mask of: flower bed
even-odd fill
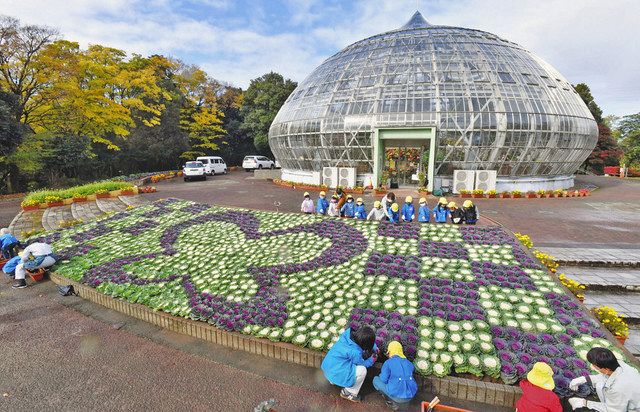
[[[126,189],[134,190],[132,183],[113,181],[106,181],[77,186],[60,190],[43,190],[29,193],[20,204],[24,210],[32,210],[37,208],[41,205],[56,206],[61,206],[64,200],[73,200],[74,198],[83,199],[90,195],[94,195],[100,193],[107,193],[111,191]]]
[[[58,274],[96,288],[99,292],[177,315],[209,322],[221,328],[326,351],[346,327],[356,329],[366,324],[376,327],[378,344],[384,349],[390,339],[400,340],[419,374],[440,376],[460,374],[490,377],[511,384],[524,377],[536,361],[545,360],[556,370],[557,392],[563,396],[569,395],[568,382],[571,377],[588,373],[585,357],[590,346],[603,345],[622,355],[606,338],[601,328],[584,307],[575,302],[538,262],[530,257],[519,241],[499,227],[461,227],[450,225],[393,225],[385,223],[325,218],[313,215],[277,213],[226,208],[170,199],[118,213],[102,220],[50,233],[45,237],[63,258],[55,269]]]

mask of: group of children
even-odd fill
[[[329,216],[382,221],[385,220],[393,223],[404,222],[412,222],[417,218],[412,196],[407,196],[401,209],[396,201],[395,194],[391,192],[387,193],[381,201],[375,201],[372,209],[367,213],[362,197],[355,199],[351,194],[345,195],[341,189],[337,189],[336,193],[332,196],[329,202],[326,197],[326,192],[321,191],[315,206],[308,191],[304,193],[304,199],[301,205],[301,212],[309,214],[315,213]],[[479,218],[479,213],[476,205],[470,200],[465,201],[462,208],[458,208],[455,202],[448,202],[446,198],[442,197],[432,211],[429,207],[426,198],[422,196],[419,200],[417,222],[426,223],[430,222],[432,216],[436,223],[446,223],[475,225]]]

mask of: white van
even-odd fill
[[[203,156],[201,157],[197,157],[196,161],[202,162],[205,167],[206,172],[208,175],[225,174],[227,173],[227,166],[225,162],[221,157],[215,156]]]

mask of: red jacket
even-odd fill
[[[558,396],[552,391],[533,385],[527,379],[520,381],[520,386],[523,392],[522,396],[516,403],[517,412],[562,412],[563,410]]]

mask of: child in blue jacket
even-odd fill
[[[417,383],[413,377],[414,366],[406,357],[403,353],[402,345],[396,341],[391,341],[388,346],[387,354],[388,360],[384,362],[379,376],[374,377],[373,382],[374,388],[383,394],[387,401],[387,405],[394,410],[398,409],[400,405],[410,402],[417,392]]]
[[[400,218],[399,210],[399,206],[397,203],[393,203],[391,206],[389,213],[389,221],[392,223],[398,223]]]
[[[0,246],[3,259],[9,259],[17,255],[17,249],[20,244],[17,238],[10,232],[8,228],[2,228],[0,231]]]
[[[326,194],[324,190],[319,193],[319,197],[317,201],[316,211],[317,213],[322,215],[326,215],[329,207],[329,203],[326,198]]]
[[[349,218],[353,218],[355,214],[355,205],[353,200],[353,196],[351,194],[347,195],[347,196],[345,204],[342,207],[340,211],[341,212],[341,216]]]
[[[422,197],[419,201],[419,207],[418,222],[424,223],[430,221],[430,214],[431,212],[427,204],[426,198]]]
[[[370,326],[363,326],[353,332],[350,328],[343,332],[324,358],[321,367],[327,380],[332,384],[342,387],[340,396],[351,401],[356,402],[360,401],[359,391],[365,379],[367,372],[367,368],[371,367],[375,362],[377,358],[377,347],[375,344],[375,332]]]
[[[405,198],[405,204],[403,205],[402,212],[402,220],[406,222],[412,222],[415,216],[415,209],[412,203],[413,199],[410,195]]]
[[[365,220],[367,217],[367,213],[362,198],[358,198],[356,201],[355,212],[355,218]]]
[[[450,215],[450,212],[447,206],[447,201],[445,197],[441,197],[437,206],[433,209],[433,213],[436,223],[446,223],[447,219]]]

